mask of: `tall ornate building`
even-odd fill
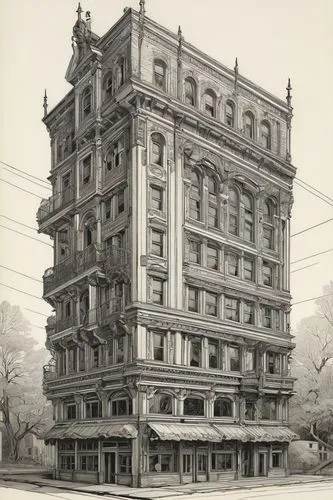
[[[288,402],[293,390],[293,379],[289,376],[288,359],[293,346],[289,326],[290,297],[289,286],[289,226],[295,168],[291,165],[290,144],[292,109],[289,82],[286,103],[239,75],[237,62],[232,71],[184,41],[180,28],[177,35],[146,17],[143,0],[139,12],[130,8],[102,38],[91,32],[89,12],[83,21],[80,4],[73,32],[73,55],[65,77],[73,88],[49,113],[44,100],[44,121],[51,138],[51,198],[42,202],[38,212],[39,231],[54,239],[54,265],[44,273],[44,298],[56,311],[47,323],[47,345],[54,359],[44,370],[44,392],[53,403],[55,424],[47,437],[57,448],[56,477],[91,482],[109,482],[137,486],[219,480],[228,477],[280,475],[288,474],[288,444],[295,436],[288,428]]]

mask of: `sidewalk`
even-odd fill
[[[331,481],[333,487],[333,478],[325,476],[293,475],[286,478],[263,478],[259,477],[251,478],[242,478],[236,481],[232,480],[216,482],[193,483],[189,484],[163,487],[147,488],[132,488],[124,486],[110,484],[94,485],[49,479],[45,479],[38,475],[29,474],[3,474],[0,468],[0,482],[7,481],[34,484],[43,487],[49,487],[85,493],[104,495],[143,500],[152,500],[170,497],[187,495],[196,493],[223,492],[230,490],[243,489],[249,489],[261,487],[311,483],[327,481]]]

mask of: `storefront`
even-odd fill
[[[237,479],[243,476],[284,476],[288,474],[288,443],[297,437],[287,427],[259,426],[170,423],[142,423],[139,432],[135,424],[113,424],[99,423],[91,424],[75,423],[70,426],[58,425],[51,430],[47,439],[57,441],[57,459],[55,477],[67,480],[94,483],[112,483],[133,486],[151,486]]]

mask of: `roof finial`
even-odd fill
[[[238,59],[236,56],[234,69],[235,79],[235,90],[237,93],[238,80],[238,76],[239,72],[238,67]]]
[[[140,5],[140,9],[139,14],[140,14],[140,18],[143,18],[145,15],[145,0],[140,0],[139,5]]]
[[[292,101],[291,90],[292,90],[290,78],[288,78],[288,84],[286,90],[287,90],[287,94],[286,98],[288,107],[291,108],[291,99]]]
[[[44,119],[47,115],[47,110],[48,106],[47,99],[47,92],[45,88],[44,99],[43,105],[44,111]]]
[[[80,1],[78,4],[78,7],[76,11],[78,15],[78,21],[81,21],[81,15],[83,11],[81,7]]]
[[[178,43],[179,41],[178,48],[178,56],[180,57],[182,54],[182,45],[183,39],[181,27],[179,24],[178,31]]]

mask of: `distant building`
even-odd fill
[[[325,462],[333,457],[333,453],[326,448],[326,446],[320,444],[316,441],[302,440],[297,440],[290,444],[290,466],[292,470],[302,469],[303,470],[310,470],[312,469],[321,462]]]
[[[26,435],[23,439],[20,444],[19,454],[20,460],[31,461],[32,463],[40,465],[51,469],[54,468],[55,460],[55,446],[50,443],[46,444],[43,435],[38,435],[31,433]]]
[[[56,424],[46,437],[56,445],[56,477],[85,481],[145,486],[215,480],[245,476],[288,475],[288,443],[296,437],[288,428],[288,402],[294,388],[289,372],[289,356],[293,346],[289,328],[290,295],[289,288],[289,224],[295,168],[291,165],[290,142],[292,109],[289,83],[286,103],[239,75],[237,62],[232,71],[185,42],[180,29],[178,36],[146,17],[142,0],[139,12],[129,8],[114,26],[100,38],[91,32],[89,13],[84,22],[80,6],[73,32],[74,53],[65,76],[74,88],[48,113],[46,96],[44,121],[51,138],[51,168],[52,198],[43,201],[38,212],[39,231],[54,239],[54,265],[44,274],[44,299],[54,307],[57,315],[47,321],[47,345],[54,359],[44,372],[44,391],[53,404]]]

